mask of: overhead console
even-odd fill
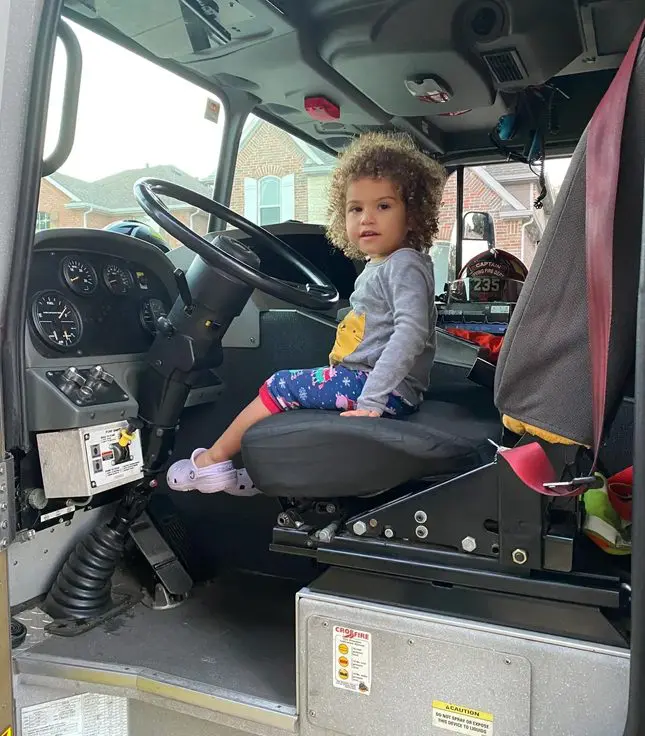
[[[369,11],[349,11],[334,15],[325,29],[319,49],[323,58],[349,81],[393,116],[414,117],[441,114],[447,115],[492,105],[497,90],[507,90],[545,82],[580,54],[581,45],[576,12],[573,3],[563,3],[559,0],[544,0],[538,9],[535,4],[497,0],[444,0],[429,7],[427,0],[411,0],[394,5],[384,2],[372,5]]]

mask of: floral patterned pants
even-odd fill
[[[313,409],[345,411],[355,409],[358,400],[369,374],[364,371],[355,371],[340,365],[312,369],[292,370],[284,370],[276,372],[261,386],[259,394],[262,401],[272,414],[295,409]],[[390,394],[384,414],[393,417],[407,416],[418,408],[404,400],[401,396],[395,392]]]

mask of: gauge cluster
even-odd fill
[[[167,288],[155,272],[142,264],[102,253],[80,252],[41,251],[34,254],[29,285],[29,324],[33,342],[38,352],[47,357],[107,355],[144,352],[149,348],[157,329],[157,320],[166,315],[172,304]]]

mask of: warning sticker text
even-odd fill
[[[433,726],[455,733],[471,736],[493,736],[493,714],[437,700],[432,702],[432,722]]]
[[[335,687],[367,695],[371,692],[371,654],[372,634],[341,626],[335,626],[333,634],[333,683]]]

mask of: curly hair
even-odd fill
[[[366,133],[354,141],[340,156],[338,165],[332,175],[329,192],[327,236],[331,243],[351,259],[364,259],[365,255],[347,237],[345,221],[346,195],[349,184],[361,178],[387,178],[395,185],[406,207],[409,229],[406,245],[419,250],[430,247],[438,229],[439,212],[446,175],[444,167],[420,151],[409,136],[383,133]]]

